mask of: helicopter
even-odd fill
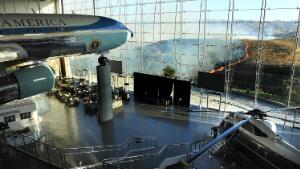
[[[236,151],[240,152],[254,163],[263,168],[270,168],[279,169],[277,168],[293,169],[300,168],[300,150],[295,147],[284,140],[277,134],[276,124],[272,121],[266,118],[268,117],[277,118],[277,119],[286,120],[286,119],[281,118],[268,115],[267,113],[258,109],[254,109],[245,113],[229,113],[223,120],[218,127],[219,133],[223,133],[232,126],[233,126],[239,122],[248,118],[251,117],[248,123],[243,124],[238,130],[232,133],[232,134],[225,138],[225,146],[231,147],[229,148]],[[298,124],[298,122],[293,122]]]
[[[172,169],[193,168],[193,164],[199,157],[222,141],[222,145],[218,149],[219,153],[225,146],[229,150],[233,150],[241,154],[261,168],[280,169],[282,168],[287,169],[300,169],[300,150],[295,147],[284,140],[277,134],[276,124],[267,118],[269,117],[295,123],[296,124],[300,124],[299,122],[289,120],[282,118],[269,115],[264,111],[258,109],[254,109],[247,112],[226,112],[227,115],[216,128],[217,135],[200,149],[189,157],[167,166],[166,169]]]

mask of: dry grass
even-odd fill
[[[293,59],[294,55],[294,41],[286,39],[277,39],[275,40],[269,40],[263,41],[262,46],[262,53],[261,57],[262,61],[263,64],[284,65],[288,65],[292,64]],[[255,61],[255,58],[257,57],[258,49],[259,45],[260,47],[260,41],[254,40],[245,40],[243,41],[249,45],[249,46],[247,51],[251,59],[251,61]],[[300,65],[300,48],[297,48],[297,53],[295,57],[296,64]]]

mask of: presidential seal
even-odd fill
[[[96,39],[92,40],[92,41],[90,45],[90,50],[92,51],[96,51],[98,49],[102,42],[99,40]]]

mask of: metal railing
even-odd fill
[[[29,136],[25,136],[21,134],[11,132],[6,134],[5,139],[5,143],[24,153],[54,166],[61,168],[98,168],[100,167],[106,169],[114,168],[121,169],[134,169],[141,168],[148,169],[157,168],[166,159],[182,155],[186,155],[187,158],[201,149],[211,138],[211,134],[209,130],[203,134],[201,140],[191,143],[175,144],[165,145],[159,148],[157,146],[157,140],[150,137],[135,137],[126,139],[122,144],[116,145],[110,145],[87,147],[83,147],[59,149],[53,145],[48,145],[44,136],[43,139],[35,139]],[[40,141],[44,139],[44,143]]]
[[[214,132],[213,134],[212,129],[211,129],[209,130],[208,130],[202,134],[201,139],[201,140],[196,141],[190,144],[189,147],[187,154],[187,158],[191,157],[193,155],[201,150],[203,146],[213,139]]]
[[[79,167],[90,168],[101,165],[103,160],[112,158],[121,157],[129,153],[138,152],[142,150],[155,149],[157,146],[157,140],[153,138],[149,137],[133,137],[125,140],[122,144],[116,145],[108,145],[88,147],[66,148],[64,150],[64,157],[66,164],[66,168],[77,168]]]
[[[34,138],[34,136],[30,137],[31,136],[26,136],[22,134],[11,131],[9,131],[4,134],[3,133],[4,137],[3,144],[9,145],[17,150],[22,152],[32,157],[59,168],[65,168],[63,150],[52,145],[46,143],[47,141],[43,142],[39,139]]]
[[[137,154],[131,153],[129,157],[129,155],[124,157],[112,158],[103,160],[102,167],[104,169],[140,169],[138,168],[149,169],[158,168],[163,161],[169,158],[175,157],[177,156],[186,155],[186,158],[188,158],[194,154],[200,151],[203,146],[213,139],[211,130],[207,130],[201,137],[201,140],[190,143],[163,145],[157,152],[152,152],[155,150],[145,150],[145,154]]]
[[[138,168],[149,169],[158,168],[162,161],[163,161],[168,158],[185,154],[187,154],[188,151],[190,147],[190,143],[185,143],[181,144],[175,144],[165,145],[158,151],[154,153],[138,155],[134,156],[126,157],[115,158],[107,159],[103,160],[102,168],[105,169],[110,169],[112,168],[117,169],[140,169]]]

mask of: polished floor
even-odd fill
[[[171,112],[159,113],[164,110],[164,107],[146,107],[143,105],[137,104],[133,101],[126,103],[124,103],[122,109],[115,111],[113,120],[106,122],[98,122],[96,114],[88,114],[84,112],[82,104],[77,107],[69,107],[60,102],[54,97],[43,97],[41,96],[35,100],[38,100],[38,111],[41,119],[40,126],[41,135],[47,135],[47,137],[53,139],[57,147],[70,147],[89,146],[115,144],[119,144],[129,137],[142,137],[140,136],[155,137],[158,141],[158,145],[178,143],[189,143],[200,139],[204,132],[208,132],[215,123],[203,122],[195,121],[177,117],[171,117],[174,116]]]
[[[70,107],[59,101],[53,96],[40,95],[34,97],[37,103],[37,107],[40,118],[40,135],[46,135],[48,140],[53,140],[56,146],[62,148],[119,144],[129,137],[153,137],[157,139],[159,145],[179,143],[190,143],[202,139],[204,135],[209,133],[211,127],[217,125],[221,120],[219,112],[202,113],[196,112],[190,113],[186,113],[184,109],[176,112],[166,110],[164,106],[157,106],[135,103],[133,96],[129,102],[124,102],[122,108],[114,111],[114,119],[108,122],[98,122],[96,114],[85,114],[82,103],[77,107]],[[254,165],[246,162],[240,163],[223,156],[211,157],[206,153],[195,163],[195,168],[206,168],[210,169],[219,168],[256,168]],[[296,128],[284,127],[278,124],[278,132],[283,138],[299,148],[300,130]],[[30,158],[23,158],[23,155],[18,155],[13,158],[9,158],[8,161],[2,161],[3,168],[21,168],[11,164],[11,159],[25,161],[32,161],[32,165],[27,166],[30,168],[53,168]]]

